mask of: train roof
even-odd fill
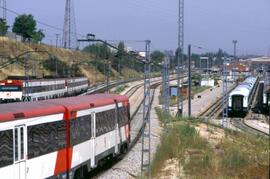
[[[117,102],[122,102],[126,103],[128,102],[128,98],[126,96],[114,94],[93,94],[95,95],[81,96],[72,97],[68,98],[64,98],[49,100],[50,103],[54,104],[65,105],[66,108],[71,111],[75,111],[85,109],[90,107],[95,108],[93,107],[98,107],[106,105],[114,104],[116,99]]]
[[[17,120],[25,118],[30,118],[40,116],[44,116],[53,114],[64,113],[65,109],[62,105],[51,104],[44,101],[40,101],[40,102],[24,102],[5,104],[1,104],[0,107],[0,123],[13,120]]]
[[[17,103],[3,104],[0,105],[0,122],[4,122],[8,121],[34,117],[43,116],[54,114],[64,113],[67,108],[70,111],[75,111],[85,109],[92,107],[92,108],[106,105],[113,104],[116,99],[119,102],[128,103],[128,99],[126,96],[111,94],[94,94],[96,95],[82,96],[66,98],[62,98],[43,101],[31,102],[22,103],[24,102]]]
[[[236,95],[249,96],[250,93],[257,79],[256,77],[249,77],[245,80],[234,89],[230,94],[230,96]]]
[[[9,77],[5,80],[13,80],[22,81],[26,81],[27,79],[30,82],[36,82],[43,81],[41,82],[48,81],[58,81],[73,80],[80,79],[84,79],[88,80],[88,78],[86,77],[77,77],[61,78],[36,78],[38,79],[34,78],[29,78],[29,80],[26,78],[28,77],[20,77],[12,76],[14,77]]]

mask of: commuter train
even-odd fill
[[[117,156],[127,150],[130,143],[130,124],[129,101],[126,96],[107,94],[95,94],[95,95],[71,97],[67,98],[52,99],[44,101],[38,101],[26,103],[21,102],[17,103],[1,104],[0,110],[0,179],[41,179],[45,178],[70,179],[78,178],[95,168],[109,158]]]
[[[88,79],[85,77],[79,77],[75,78],[71,78],[51,79],[33,79],[28,80],[24,79],[23,80],[15,79],[9,79],[0,81],[0,103],[6,102],[23,101],[35,101],[55,98],[73,95],[86,91],[89,85]]]
[[[248,111],[250,109],[253,97],[254,91],[258,81],[257,77],[249,77],[246,79],[240,84],[229,94],[228,107],[228,111],[230,116],[241,116],[245,115]]]

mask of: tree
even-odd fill
[[[36,43],[40,43],[45,36],[45,35],[42,30],[38,30],[38,31],[33,33],[31,37],[33,42]]]
[[[29,39],[34,35],[36,28],[36,22],[31,14],[27,15],[28,14],[24,14],[17,17],[16,16],[15,22],[14,22],[12,31],[17,34],[21,35],[22,36],[24,41],[27,39]]]
[[[153,63],[158,64],[162,62],[163,62],[164,56],[165,56],[164,53],[163,53],[160,51],[157,50],[151,53],[151,58],[153,62]]]
[[[0,18],[0,36],[5,36],[8,30],[9,26],[7,24],[5,19]]]
[[[123,59],[125,55],[125,47],[124,42],[120,42],[118,45],[118,50],[116,54],[116,59],[117,61],[113,63],[117,63],[112,65],[118,66],[117,67],[117,71],[121,74],[121,70],[124,64],[125,64],[127,63],[123,62]]]
[[[105,59],[109,58],[111,55],[111,51],[109,47],[108,48],[105,44],[95,43],[97,44],[93,44],[88,46],[83,49],[84,52],[86,52],[90,53],[95,54],[98,58]]]
[[[45,36],[45,34],[40,30],[36,31],[36,22],[34,18],[31,14],[24,14],[17,17],[16,16],[15,22],[14,22],[12,31],[17,34],[21,35],[23,37],[23,41],[24,41],[28,40],[33,39],[34,42],[38,42],[42,41],[42,40]]]

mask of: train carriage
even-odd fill
[[[79,78],[75,78],[67,79],[66,82],[67,91],[68,95],[73,95],[78,93],[85,92],[87,89],[89,85],[88,79],[84,77],[77,77]]]
[[[20,101],[22,100],[23,92],[22,94],[23,83],[19,80],[3,80],[1,81],[0,82],[0,103],[5,100],[6,101]]]
[[[26,103],[22,103],[2,104],[0,110],[0,154],[0,178],[11,179],[19,179],[60,178],[75,178],[82,170],[89,171],[94,168],[104,159],[110,156],[114,156],[126,150],[130,141],[130,126],[129,103],[127,97],[118,95],[102,94],[87,96],[66,98]]]
[[[257,78],[253,77],[248,77],[245,81],[238,85],[229,95],[228,107],[228,111],[230,116],[241,116],[245,115],[248,111],[250,109],[253,97],[253,93],[257,84],[258,81]]]
[[[25,97],[29,96],[30,97],[29,100],[34,101],[42,100],[60,97],[64,96],[66,92],[65,81],[65,79],[45,79],[43,80],[35,80],[23,81],[23,97]]]
[[[0,103],[6,102],[27,101],[34,101],[43,100],[62,97],[67,96],[71,96],[79,94],[87,91],[89,84],[88,79],[85,77],[66,78],[54,79],[32,79],[28,80],[23,77],[21,80],[17,80],[11,79],[0,81]]]

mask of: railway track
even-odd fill
[[[245,123],[245,120],[248,118],[229,118],[230,124],[236,128],[241,130],[241,131],[256,135],[265,136],[269,136],[269,134],[265,132],[250,126]],[[199,117],[204,118],[210,118],[217,119],[219,118],[222,111],[223,104],[222,101],[222,97],[218,99],[217,100],[217,101],[211,105],[204,111],[201,113],[200,113]],[[236,87],[234,87],[227,93],[229,93]]]
[[[222,98],[219,98],[216,102],[209,106],[206,110],[199,114],[199,117],[206,118],[211,118],[209,117],[217,118],[220,114],[221,113],[223,104],[222,103]]]
[[[120,161],[132,150],[139,140],[142,134],[143,130],[145,126],[143,125],[142,116],[137,116],[139,117],[135,116],[139,113],[142,115],[140,111],[142,110],[143,99],[138,106],[133,114],[131,114],[131,129],[135,128],[133,132],[131,130],[131,142],[130,144],[127,152],[121,155],[116,158],[113,158],[109,160],[105,164],[100,167],[99,167],[91,172],[90,173],[88,178],[93,178],[91,177],[97,178],[104,172],[110,169],[111,168]],[[162,79],[158,79],[153,81],[151,87],[151,103],[150,107],[151,109],[152,105],[156,88],[162,83]],[[134,86],[128,90],[125,94],[126,96],[131,97],[145,84],[141,83]],[[175,78],[173,78],[169,80],[175,80]]]
[[[245,123],[246,118],[231,118],[229,119],[230,123],[230,124],[244,132],[246,132],[250,134],[258,135],[266,137],[269,137],[269,134],[256,128],[250,126]]]
[[[204,118],[218,118],[220,115],[222,111],[223,103],[222,104],[223,100],[221,96],[220,98],[217,99],[215,103],[211,104],[208,108],[199,114],[199,117]],[[228,92],[228,94],[233,90],[236,86],[232,87]]]

